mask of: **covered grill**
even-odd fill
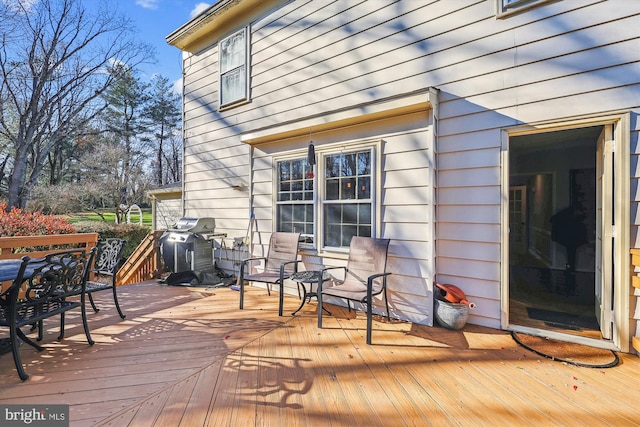
[[[215,233],[215,218],[181,218],[172,228],[168,229],[160,238],[160,249],[164,261],[172,273],[193,272],[210,272],[214,269],[212,246],[212,239],[219,237],[226,237],[225,233]]]

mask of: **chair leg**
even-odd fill
[[[10,335],[12,350],[13,357],[16,369],[21,380],[23,381],[28,380],[29,376],[25,371],[22,364],[20,357],[19,351],[19,347],[18,332],[19,330],[14,322],[10,327]]]
[[[114,283],[112,290],[113,290],[113,296],[116,308],[118,312],[121,319],[125,319],[126,315],[124,315],[120,307],[117,295],[116,287]],[[91,294],[89,294],[90,299],[91,298]]]
[[[284,280],[281,280],[279,284],[279,312],[279,316],[283,316],[284,293]],[[271,284],[266,285],[269,287],[270,285]]]
[[[96,304],[94,302],[92,295],[92,293],[88,293],[89,300],[92,307],[94,311],[95,312],[99,312],[99,308],[97,308]]]
[[[321,329],[322,327],[323,302],[322,299],[322,291],[320,287],[319,287],[317,291],[317,302],[318,300],[317,309],[317,327]]]
[[[87,340],[88,344],[93,346],[95,342],[93,340],[90,334],[90,332],[87,320],[86,313],[86,307],[83,300],[83,302],[81,305],[81,311],[83,326]]]
[[[385,286],[384,290],[385,306],[386,304],[387,321],[390,321],[390,314],[388,300],[387,295],[387,291]]]
[[[372,333],[372,305],[371,303],[367,303],[367,317],[366,344],[371,345],[372,339],[371,337]]]
[[[60,332],[58,337],[58,341],[60,341],[64,338],[65,320],[65,314],[63,311],[60,315]]]
[[[41,320],[37,322],[38,335],[37,340],[39,342],[43,340],[43,320]]]

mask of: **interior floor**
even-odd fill
[[[515,257],[510,268],[510,298],[509,315],[510,323],[517,325],[549,330],[592,338],[601,339],[600,329],[595,314],[595,278],[593,272],[575,272],[564,270],[551,269],[533,261],[530,257]]]

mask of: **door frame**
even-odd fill
[[[501,329],[532,334],[553,339],[628,352],[630,345],[630,225],[630,113],[625,111],[611,114],[576,117],[554,121],[535,123],[503,128],[501,132],[501,191],[502,197],[501,216]],[[613,125],[613,137],[615,142],[613,176],[615,184],[613,199],[614,211],[613,220],[616,225],[615,238],[612,250],[613,256],[613,287],[612,340],[600,340],[529,327],[509,324],[509,236],[508,232],[509,222],[509,138],[516,136],[549,132],[601,125]]]

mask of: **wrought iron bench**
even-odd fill
[[[19,349],[20,340],[41,351],[45,349],[31,340],[19,329],[25,326],[37,324],[39,328],[39,338],[41,338],[43,320],[60,314],[60,332],[57,340],[62,340],[64,336],[64,328],[65,312],[75,308],[81,308],[84,331],[89,344],[93,345],[86,317],[85,302],[85,289],[91,264],[97,250],[93,248],[90,252],[80,249],[61,251],[49,254],[42,258],[23,257],[14,280],[8,288],[0,293],[0,326],[9,327],[11,349],[18,374],[23,381],[28,378],[21,361]],[[77,296],[81,298],[68,298]]]

